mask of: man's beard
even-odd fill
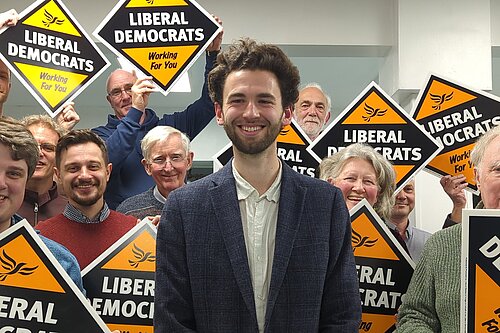
[[[97,183],[99,184],[94,184],[97,190],[95,194],[83,197],[82,197],[75,191],[70,191],[71,195],[70,196],[73,201],[78,204],[82,206],[90,206],[98,202],[99,200],[103,195],[99,189],[101,184]],[[78,185],[78,184],[74,186],[75,187],[79,186]]]
[[[262,140],[250,143],[238,136],[234,130],[235,127],[229,124],[225,123],[224,126],[227,135],[232,142],[232,143],[241,153],[252,155],[261,153],[267,149],[272,143],[274,143],[282,128],[281,123],[274,124],[270,125],[266,128],[266,134]]]
[[[300,127],[301,127],[306,134],[310,137],[313,137],[318,136],[321,131],[322,126],[319,124],[309,122],[309,123],[304,120],[306,119],[304,119],[300,122],[298,122]]]
[[[89,197],[82,198],[77,195],[73,195],[72,198],[76,203],[82,206],[91,206],[97,202],[102,196],[103,195],[96,194],[96,195]]]
[[[400,219],[404,217],[408,217],[410,215],[406,213],[408,212],[407,207],[400,209],[392,209],[391,212],[391,218],[396,219]]]

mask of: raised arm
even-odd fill
[[[15,9],[11,9],[5,12],[1,13],[0,14],[0,28],[2,28],[6,26],[12,26],[16,25],[19,18],[19,16],[16,10]]]
[[[213,103],[209,95],[208,88],[208,75],[214,66],[215,64],[217,55],[220,50],[223,36],[223,31],[221,31],[213,41],[206,49],[206,60],[204,76],[204,83],[202,89],[200,98],[188,106],[184,111],[163,115],[163,117],[160,121],[160,125],[165,125],[172,126],[187,134],[193,140],[209,123],[213,119],[215,114]],[[214,16],[215,19],[221,24],[223,23],[218,17]]]
[[[69,131],[73,129],[80,120],[80,118],[78,114],[75,109],[75,103],[73,102],[66,102],[61,112],[56,116],[56,120],[58,124],[62,126],[66,131]]]
[[[452,212],[448,215],[443,226],[443,228],[449,227],[461,222],[462,218],[462,211],[465,207],[467,201],[464,190],[467,186],[466,177],[461,174],[455,176],[447,175],[440,179],[440,183],[442,187],[445,192],[450,198],[453,204]]]

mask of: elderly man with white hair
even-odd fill
[[[317,138],[321,132],[324,126],[328,121],[330,117],[331,99],[323,90],[319,84],[315,83],[309,83],[299,90],[299,97],[294,106],[294,113],[293,111],[294,118],[312,141]]]
[[[124,214],[134,216],[141,220],[148,216],[152,216],[161,215],[164,204],[170,192],[184,185],[187,173],[192,165],[194,154],[190,149],[190,141],[187,135],[172,127],[168,126],[157,126],[148,133],[141,142],[142,153],[144,157],[141,161],[147,174],[153,178],[155,185],[146,191],[131,197],[122,202],[116,210]]]

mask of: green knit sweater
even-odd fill
[[[396,332],[400,333],[407,332],[443,332],[450,333],[459,332],[460,326],[460,292],[461,270],[461,224],[439,231],[429,238],[425,245],[422,256],[417,265],[406,294],[403,298],[403,302],[399,310],[399,317]]]

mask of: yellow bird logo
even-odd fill
[[[42,20],[42,23],[47,27],[48,27],[53,24],[55,24],[59,25],[63,24],[65,20],[63,19],[59,19],[59,18],[54,16],[51,14],[45,9],[44,11],[44,15],[46,19],[47,20]]]
[[[453,90],[451,93],[447,94],[446,93],[441,95],[435,94],[430,93],[430,99],[437,105],[434,105],[431,107],[435,110],[440,110],[443,103],[452,99],[453,97]]]
[[[0,281],[5,281],[7,277],[12,276],[16,274],[25,275],[31,275],[39,266],[31,267],[26,267],[27,263],[23,262],[18,263],[3,250],[2,252],[2,256],[0,256],[0,266],[7,271],[0,272]]]
[[[353,229],[352,230],[352,239],[353,253],[357,248],[366,247],[373,247],[376,243],[378,240],[378,238],[373,240],[370,240],[368,236],[363,236],[358,233]]]
[[[369,105],[365,103],[365,105],[364,109],[366,112],[367,116],[362,116],[362,117],[366,122],[370,122],[370,120],[374,117],[384,116],[388,109],[382,110],[379,108],[374,108]]]
[[[279,135],[283,136],[287,135],[290,130],[289,129],[285,130],[283,129],[281,130]]]
[[[147,262],[154,262],[155,260],[155,256],[151,253],[153,252],[146,252],[141,249],[134,244],[133,247],[132,251],[136,260],[128,260],[130,265],[135,268],[137,268],[138,267],[140,263]]]

